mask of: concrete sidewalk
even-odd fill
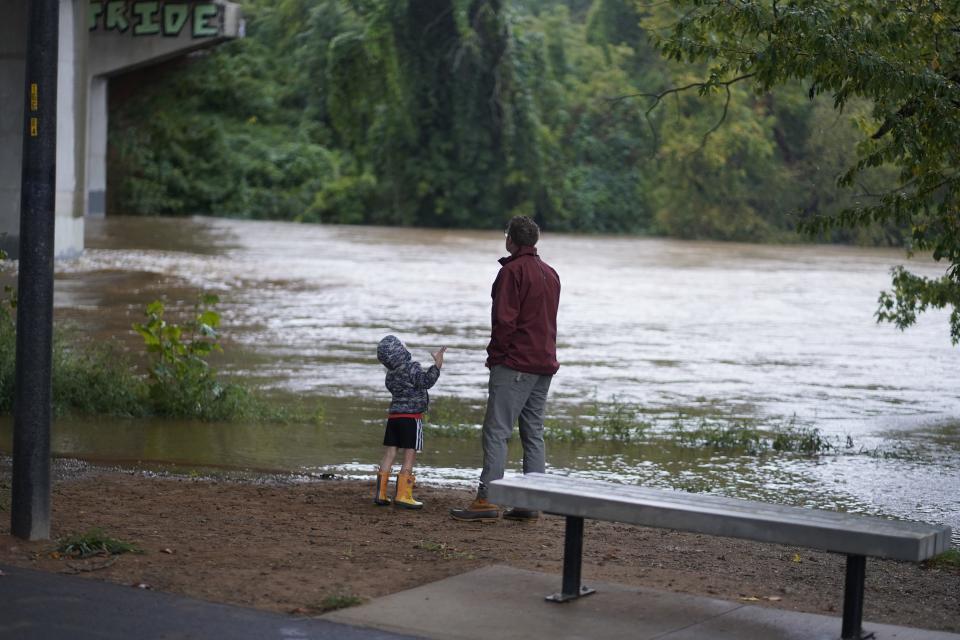
[[[586,585],[598,589],[595,595],[564,604],[547,603],[543,597],[560,589],[561,577],[500,566],[494,565],[375,600],[369,604],[326,614],[322,619],[443,640],[524,640],[542,638],[553,640],[583,639],[596,640],[651,639],[664,640],[838,640],[841,628],[841,618],[780,610],[695,596],[586,581]],[[874,632],[876,640],[960,640],[960,635],[864,622],[864,633]]]
[[[371,629],[362,629],[313,618],[300,618],[245,608],[208,602],[96,580],[59,575],[0,565],[0,640],[305,640],[402,640],[410,637]]]

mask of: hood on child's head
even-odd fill
[[[377,358],[383,365],[389,369],[394,369],[403,364],[411,360],[411,355],[400,339],[393,335],[387,335],[379,342],[377,350]]]

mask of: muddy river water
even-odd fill
[[[544,234],[539,253],[560,272],[563,288],[559,318],[559,372],[553,383],[548,412],[554,420],[577,421],[597,403],[631,406],[659,437],[636,443],[601,441],[550,443],[547,456],[551,472],[948,523],[960,537],[960,351],[950,344],[945,313],[928,313],[905,333],[873,320],[878,293],[889,285],[889,268],[905,261],[902,251],[845,247],[754,245]],[[454,403],[475,418],[485,398],[484,348],[489,334],[490,286],[504,252],[502,232],[347,227],[227,220],[116,217],[88,222],[86,251],[80,258],[57,262],[55,314],[97,339],[117,339],[135,347],[139,339],[129,330],[151,300],[164,298],[170,307],[190,306],[200,290],[220,295],[226,353],[216,361],[219,370],[262,388],[324,405],[325,421],[310,425],[217,424],[111,419],[58,420],[53,430],[57,455],[113,462],[281,471],[366,477],[378,457],[386,395],[374,345],[387,332],[402,336],[420,361],[429,361],[428,349],[447,344],[446,364],[433,395],[440,407]],[[705,419],[773,427],[786,424],[819,429],[837,448],[822,455],[752,454],[678,445],[668,435],[677,423],[694,424]],[[478,476],[479,441],[470,437],[429,437],[419,463],[420,481],[470,485]],[[908,263],[912,270],[932,276],[943,270],[919,258]],[[0,450],[9,451],[10,420],[0,423]]]

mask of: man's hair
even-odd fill
[[[540,231],[538,226],[534,220],[527,216],[514,216],[509,222],[507,228],[508,235],[514,244],[521,246],[528,246],[532,247],[536,245],[538,241]]]

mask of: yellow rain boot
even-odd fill
[[[412,474],[400,473],[397,477],[397,489],[394,504],[397,507],[409,509],[422,509],[423,503],[415,500],[413,497],[413,490],[415,483],[415,478]]]
[[[377,472],[377,482],[374,502],[376,505],[385,506],[390,505],[392,501],[387,495],[390,472]]]

